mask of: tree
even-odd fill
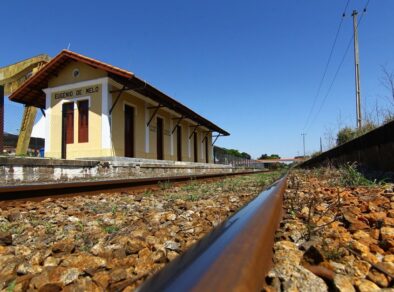
[[[394,120],[394,114],[389,114],[385,116],[383,123],[385,124],[390,122]]]
[[[273,154],[269,155],[265,154],[263,154],[257,159],[261,160],[268,159],[280,159],[281,157],[277,154]]]
[[[336,143],[335,134],[335,132],[333,128],[329,127],[325,127],[324,138],[326,142],[326,149],[330,149],[334,147]]]
[[[394,108],[394,72],[388,70],[385,66],[381,66],[382,71],[383,73],[383,77],[381,78],[381,82],[384,87],[389,91],[388,95],[386,97],[392,107],[390,110],[390,108],[385,110],[383,121],[384,124],[394,120],[394,112],[392,108]]]
[[[394,72],[390,72],[385,66],[381,66],[382,71],[383,73],[383,77],[381,81],[384,87],[389,90],[389,96],[387,96],[387,98],[391,104],[392,105],[394,106]]]
[[[364,124],[360,129],[356,129],[355,132],[355,136],[357,137],[363,135],[368,132],[376,128],[377,126],[370,120],[366,120]]]
[[[247,159],[251,159],[251,155],[247,154],[249,153],[243,152],[241,153],[241,157]]]
[[[242,153],[238,150],[234,149],[230,149],[222,148],[225,152],[226,154],[241,158],[247,159],[251,159],[251,155],[245,152],[242,152]]]
[[[349,127],[342,128],[337,134],[337,141],[336,141],[338,146],[343,144],[355,138],[363,135],[372,130],[376,128],[376,126],[372,121],[368,120],[367,120],[363,126],[359,129],[353,129]]]
[[[355,133],[353,129],[349,127],[344,127],[346,128],[342,128],[337,134],[337,137],[336,142],[338,146],[347,142],[355,138]]]

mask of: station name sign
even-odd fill
[[[54,98],[57,99],[70,98],[89,95],[96,93],[98,93],[100,89],[100,87],[99,85],[95,85],[93,86],[87,87],[74,89],[60,92],[54,93]]]

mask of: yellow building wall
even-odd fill
[[[188,132],[188,128],[192,125],[191,124],[185,121],[183,121],[181,122],[182,132],[182,161],[193,161],[193,150],[192,139],[189,140],[189,137],[192,131],[192,127]],[[188,148],[189,142],[190,141],[191,145],[190,158]]]
[[[147,158],[152,159],[157,159],[157,153],[156,148],[157,150],[156,140],[157,120],[157,116],[153,118],[149,126],[149,153],[147,154]],[[154,109],[147,109],[148,113],[148,120],[151,118],[154,112]],[[163,121],[164,126],[165,128],[165,121]],[[163,140],[163,145],[164,145],[164,141]],[[165,147],[164,147],[164,151],[165,151]]]
[[[171,148],[170,135],[172,130],[170,127],[170,120],[172,117],[170,114],[160,109],[152,120],[149,126],[149,147],[150,153],[147,154],[147,158],[153,159],[157,159],[157,118],[163,118],[163,152],[164,160],[173,160],[174,155],[171,156]],[[155,109],[147,109],[149,120],[154,113]]]
[[[181,156],[182,161],[190,161],[189,157],[188,156],[188,133],[187,129],[190,125],[186,122],[182,121],[178,125],[181,126],[181,153],[182,158]],[[173,160],[177,160],[177,150],[178,152],[177,145],[177,131],[175,131],[173,135],[174,151],[174,153]],[[175,127],[177,120],[174,120],[173,127]]]
[[[197,135],[197,154],[198,162],[205,163],[206,161],[205,141],[203,142],[204,139],[207,135],[208,141],[208,159],[209,163],[213,163],[213,159],[211,154],[212,148],[212,133],[207,134],[207,130],[198,128],[196,131]],[[190,134],[186,137],[188,138],[182,142],[184,142],[186,147],[186,151],[185,153],[186,157],[185,161],[189,161],[194,162],[194,141],[193,134],[190,139],[191,151],[190,150],[191,156],[191,158],[187,157],[187,145],[189,137],[192,133],[193,132],[193,128],[191,124],[186,125],[191,128],[190,129]],[[186,133],[187,135],[187,131],[186,129]]]
[[[212,142],[213,142],[212,139],[212,133],[209,133],[208,138],[208,148],[209,156],[208,154],[209,158],[209,163],[214,163],[213,158],[213,151],[212,147],[213,149]]]
[[[66,90],[75,92],[79,90],[83,93],[77,96],[73,95],[72,97],[56,98],[58,94],[59,94],[65,91],[53,92],[51,95],[51,104],[50,123],[51,127],[50,132],[50,149],[46,149],[46,157],[61,158],[62,136],[62,104],[72,102],[74,105],[74,143],[70,144],[66,144],[66,155],[67,159],[71,159],[79,157],[93,157],[102,156],[101,141],[101,99],[101,95],[102,89],[100,84],[96,84],[96,85]],[[77,104],[79,100],[86,100],[90,95],[89,119],[88,142],[80,143],[78,141],[78,128],[79,116]],[[97,88],[97,92],[87,94],[85,89],[90,89],[92,88]]]
[[[112,135],[113,155],[116,156],[125,156],[125,143],[124,130],[125,116],[124,111],[125,105],[133,106],[134,110],[134,156],[141,158],[148,158],[145,152],[145,120],[144,101],[128,93],[123,93],[120,97],[114,108],[112,112],[112,122],[111,131]],[[113,102],[115,102],[116,96],[113,96]]]
[[[46,157],[61,158],[62,130],[62,104],[66,102],[74,102],[73,99],[81,100],[86,99],[90,96],[89,119],[89,132],[88,143],[78,143],[78,107],[74,105],[74,144],[66,144],[67,154],[67,159],[71,159],[81,157],[94,157],[108,155],[108,150],[101,149],[101,128],[102,98],[102,91],[101,84],[98,83],[94,85],[82,87],[75,86],[68,90],[55,91],[51,93],[50,130],[50,149],[45,150]],[[72,84],[99,78],[106,77],[107,73],[80,62],[70,62],[59,72],[57,76],[52,77],[48,82],[48,88],[56,87],[66,85],[72,86]],[[73,96],[58,97],[60,93],[73,91]],[[80,73],[76,76],[73,74],[76,69]],[[86,92],[86,89],[95,91],[93,92]]]
[[[193,159],[192,156],[193,155],[192,150],[192,145],[191,145],[190,158],[189,156],[189,152],[188,150],[189,140],[191,144],[193,142],[189,139],[189,137],[191,132],[192,131],[187,129],[191,126],[190,125],[188,122],[182,122],[182,160],[185,161],[190,161]]]
[[[160,109],[157,116],[155,119],[156,122],[158,117],[163,119],[163,144],[164,150],[163,148],[164,154],[164,160],[171,160],[175,159],[171,155],[171,136],[170,121],[172,117],[169,113],[161,110]],[[158,148],[154,148],[155,153],[157,149]],[[155,135],[155,141],[157,137]]]
[[[102,70],[96,69],[86,64],[79,62],[71,62],[62,68],[57,77],[55,76],[49,80],[48,85],[49,88],[64,85],[85,81],[101,78],[107,76],[107,72]],[[74,77],[73,72],[75,69],[79,69],[79,76]]]
[[[56,158],[61,158],[62,126],[62,103],[70,102],[77,97],[82,99],[90,95],[89,122],[89,138],[87,143],[78,143],[78,108],[74,105],[74,144],[67,144],[67,159],[86,157],[115,156],[125,156],[124,127],[124,108],[126,104],[134,108],[134,156],[141,158],[157,159],[157,143],[156,139],[157,127],[157,117],[163,118],[164,129],[163,134],[164,160],[177,160],[177,140],[176,131],[171,135],[172,130],[176,123],[175,116],[163,109],[159,110],[149,126],[149,153],[145,152],[146,119],[145,112],[145,101],[131,93],[123,92],[111,114],[111,135],[112,149],[102,149],[102,131],[101,127],[102,101],[102,88],[100,84],[96,84],[98,91],[93,93],[85,94],[86,88],[71,88],[75,92],[79,89],[81,94],[77,96],[56,98],[56,95],[63,91],[52,92],[51,96],[50,131],[50,149],[46,149],[45,156]],[[48,81],[49,88],[102,78],[108,76],[105,71],[95,69],[85,64],[77,62],[71,62],[62,69],[57,76]],[[188,140],[193,130],[193,124],[184,120],[180,124],[182,131],[182,161],[194,161],[193,137]],[[205,130],[197,129],[198,137],[198,162],[205,162],[205,145],[202,141],[206,134]],[[208,136],[209,144],[209,159],[212,163],[212,137],[211,132]],[[148,119],[153,115],[154,109],[147,109]],[[113,94],[112,101],[109,105],[109,109],[115,101],[117,94]],[[79,75],[75,77],[73,71],[79,69]],[[173,153],[171,156],[171,137],[173,145]],[[190,157],[188,150],[190,142]]]

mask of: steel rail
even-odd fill
[[[274,234],[281,220],[282,212],[283,193],[286,187],[286,175],[272,185],[239,211],[190,248],[182,255],[169,264],[162,270],[147,280],[138,290],[140,292],[151,291],[260,291],[264,284],[265,276],[268,272],[272,264],[272,253],[274,241]]]
[[[152,186],[156,185],[160,182],[178,182],[187,181],[193,179],[197,180],[215,178],[238,175],[243,175],[259,173],[265,173],[268,171],[242,171],[244,172],[221,173],[177,176],[155,177],[144,178],[118,179],[94,181],[72,182],[57,183],[35,184],[4,186],[0,186],[0,201],[4,201],[25,199],[37,197],[53,196],[58,195],[73,195],[95,193],[102,191],[109,192],[117,192],[137,187],[148,186]]]

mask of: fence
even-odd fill
[[[221,164],[230,165],[234,167],[255,168],[262,169],[266,168],[265,167],[264,163],[251,159],[244,158],[235,156],[227,153],[228,152],[224,149],[216,146],[214,146],[214,163],[217,164]]]
[[[356,162],[361,166],[369,170],[394,173],[394,121],[391,121],[371,131],[348,142],[327,151],[300,164],[300,167],[316,167],[324,165],[333,165],[338,166],[342,164]]]

